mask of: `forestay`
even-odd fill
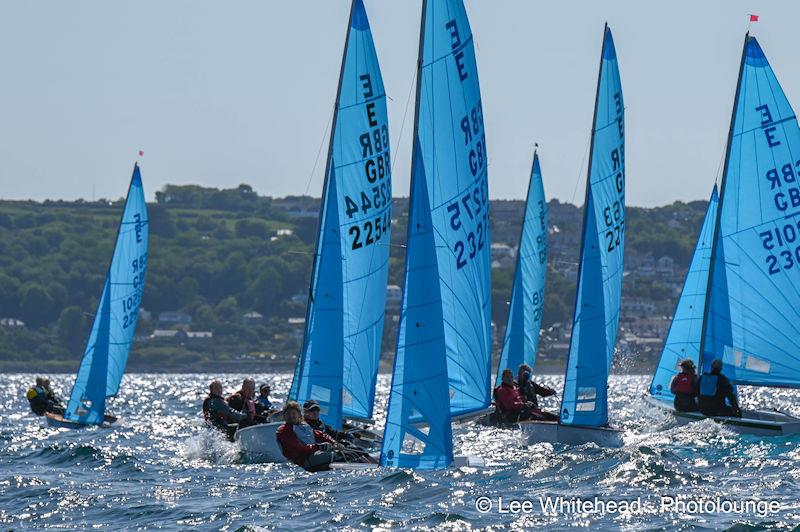
[[[587,185],[578,284],[571,339],[560,418],[562,423],[591,426],[604,426],[608,422],[607,399],[607,382],[616,342],[621,298],[625,220],[624,105],[615,49],[610,29],[606,26],[604,37],[596,99]]]
[[[142,296],[147,265],[148,231],[148,217],[139,167],[135,165],[118,231],[114,250],[91,331],[76,379],[71,392],[64,418],[82,424],[99,424],[103,422],[107,397],[116,396],[123,375],[136,326]]]
[[[384,87],[368,21],[362,0],[353,0],[335,109],[321,210],[320,226],[307,315],[307,326],[303,349],[289,396],[302,402],[312,398],[320,402],[322,419],[334,426],[341,426],[343,417],[368,418],[372,416],[383,328],[389,253],[392,196],[389,133]]]
[[[800,222],[800,189],[797,178],[800,171],[800,132],[795,114],[756,39],[747,35],[745,40],[721,188],[717,230],[709,282],[708,309],[702,352],[702,365],[706,369],[714,358],[721,358],[724,364],[723,373],[739,384],[800,387]]]
[[[699,366],[699,354],[712,245],[717,213],[718,195],[716,185],[712,193],[685,280],[663,348],[660,360],[650,386],[650,394],[659,399],[670,402],[675,399],[670,389],[671,380],[677,372],[679,363],[685,359],[689,359]]]
[[[500,385],[502,371],[506,368],[516,369],[524,363],[534,368],[538,345],[544,299],[545,282],[547,270],[547,204],[545,198],[538,154],[534,154],[528,190],[525,213],[522,226],[506,330],[496,381],[496,386]]]

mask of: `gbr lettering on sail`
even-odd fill
[[[463,268],[487,245],[489,225],[488,212],[488,192],[486,166],[486,147],[481,100],[478,96],[477,103],[459,120],[464,149],[460,151],[466,159],[467,166],[473,179],[469,187],[461,191],[446,207],[450,217],[450,229],[459,236],[466,235],[456,240],[453,247],[457,269]],[[462,40],[457,22],[454,18],[444,25],[451,38],[452,57],[461,83],[475,83],[477,88],[477,80],[473,80],[465,56],[464,47],[467,43]]]
[[[351,249],[356,250],[374,244],[383,238],[391,225],[391,170],[388,125],[381,122],[379,114],[376,110],[375,91],[371,75],[365,72],[359,76],[360,89],[364,100],[363,109],[367,122],[368,129],[359,136],[362,164],[363,187],[358,197],[345,196],[345,211],[349,220],[360,212],[362,220],[351,225],[347,230],[351,240]]]
[[[800,247],[797,240],[800,235],[800,221],[795,216],[800,205],[800,188],[798,184],[798,174],[800,174],[800,159],[793,161],[780,161],[776,159],[776,165],[764,173],[776,209],[786,216],[786,223],[778,223],[759,233],[763,247],[767,251],[765,262],[768,273],[772,275],[798,267],[800,263]],[[764,141],[771,150],[781,145],[782,141],[778,137],[777,126],[767,103],[755,107],[761,118],[760,123]],[[773,150],[773,155],[779,153]]]
[[[603,208],[604,233],[606,249],[609,253],[620,247],[624,230],[624,200],[625,178],[624,153],[624,122],[622,101],[619,91],[612,97],[615,103],[616,121],[619,142],[611,148],[608,155],[611,162],[611,169],[613,173],[613,181],[616,192],[616,199],[608,205]]]

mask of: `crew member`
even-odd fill
[[[35,385],[28,389],[26,393],[26,398],[28,399],[30,407],[33,413],[38,416],[43,416],[47,410],[47,393],[44,387],[44,379],[41,377],[36,377],[35,381]]]
[[[226,400],[228,406],[235,410],[246,413],[248,418],[239,421],[239,428],[250,426],[266,421],[260,416],[257,417],[256,405],[254,400],[255,392],[255,381],[251,378],[246,378],[243,382],[240,390],[229,396]]]
[[[529,410],[531,415],[530,419],[544,421],[558,421],[559,417],[552,413],[540,409],[537,396],[548,397],[556,394],[555,389],[540,385],[531,378],[532,372],[532,368],[526,364],[522,364],[519,368],[518,373],[518,386],[520,394],[523,400],[529,404]]]
[[[508,368],[503,370],[502,375],[502,384],[494,389],[494,394],[496,405],[501,417],[502,421],[509,423],[530,419],[531,415],[530,408],[530,403],[526,403],[520,394],[518,387],[515,385],[513,371]]]
[[[229,440],[233,441],[233,435],[237,428],[236,423],[241,421],[247,419],[248,415],[232,408],[226,403],[222,396],[223,389],[220,380],[213,380],[209,387],[209,394],[203,403],[203,414],[207,426],[216,428],[225,433]]]
[[[670,389],[674,396],[674,407],[676,411],[686,412],[699,411],[697,400],[698,392],[698,378],[695,371],[695,363],[690,359],[686,359],[680,362],[681,372],[675,375],[670,384]]]
[[[343,443],[351,443],[354,439],[351,435],[345,432],[337,430],[320,419],[320,407],[317,401],[312,399],[307,401],[303,404],[304,421],[314,429],[321,431],[327,435],[335,441]]]
[[[717,358],[712,361],[711,366],[711,372],[700,375],[699,384],[699,398],[698,402],[700,411],[707,416],[741,417],[741,413],[735,393],[734,388],[727,377],[722,374],[723,363],[721,359]]]

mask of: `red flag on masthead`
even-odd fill
[[[138,154],[140,157],[144,155],[144,151],[143,150],[139,150],[138,153]]]
[[[750,19],[749,18],[750,22],[756,22],[759,20],[759,16],[757,15],[751,14],[749,15]]]

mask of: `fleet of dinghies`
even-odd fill
[[[384,435],[366,430],[372,420],[382,340],[392,215],[391,155],[385,90],[363,0],[352,0],[333,115],[307,309],[305,334],[288,399],[318,402],[324,422],[336,428],[355,428],[362,446],[378,449],[379,464],[332,464],[341,468],[388,467],[431,469],[482,463],[479,458],[453,455],[452,423],[477,419],[491,410],[491,309],[488,159],[477,64],[471,28],[462,0],[422,0],[404,286]],[[683,423],[706,418],[698,412],[677,412],[669,386],[680,360],[691,359],[705,372],[717,358],[734,384],[800,388],[800,193],[798,188],[800,133],[794,113],[755,37],[745,38],[719,194],[715,185],[678,304],[646,400]],[[610,28],[605,25],[593,116],[573,325],[558,421],[519,421],[523,443],[623,445],[622,432],[609,423],[608,379],[615,350],[621,302],[625,231],[625,109],[616,52]],[[135,330],[147,266],[148,219],[138,164],[134,169],[113,254],[86,348],[64,415],[47,414],[47,424],[68,428],[112,424],[117,418],[106,413],[107,400],[118,392]],[[547,209],[538,154],[534,153],[499,369],[535,364],[542,318],[547,262]],[[766,435],[800,433],[800,419],[774,410],[752,410],[737,418],[713,417],[737,431]],[[275,436],[279,420],[238,430],[235,437],[243,451],[267,461],[286,461]]]

